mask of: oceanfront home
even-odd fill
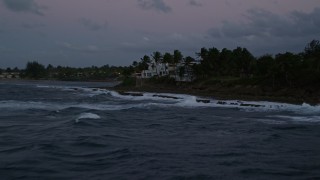
[[[195,78],[192,67],[196,62],[186,63],[185,62],[173,64],[163,63],[157,63],[153,62],[148,64],[148,69],[144,70],[140,73],[136,73],[136,77],[140,79],[148,79],[154,77],[163,77],[168,76],[175,79],[175,81],[180,82],[192,82]]]
[[[153,77],[161,77],[169,75],[169,65],[166,63],[159,63],[151,62],[153,63],[148,63],[148,69],[141,72],[141,78],[143,79],[147,79]]]
[[[0,79],[19,79],[20,77],[20,73],[18,72],[2,72],[0,75]]]

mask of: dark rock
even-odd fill
[[[133,93],[129,92],[119,92],[120,95],[131,96],[143,96],[143,93],[135,93],[131,92]]]
[[[172,99],[182,99],[177,97],[172,96],[162,95],[153,95],[153,97],[167,98]]]
[[[206,103],[210,103],[210,100],[204,99],[196,99],[196,102]]]
[[[240,104],[240,106],[251,107],[264,107],[264,105],[250,104]]]
[[[226,102],[222,101],[218,101],[217,104],[223,105],[228,104]]]

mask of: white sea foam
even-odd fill
[[[122,110],[134,108],[146,108],[154,106],[161,106],[161,103],[137,103],[115,104],[108,104],[108,102],[104,103],[103,102],[95,103],[59,103],[46,102],[22,101],[15,101],[9,100],[11,101],[0,101],[0,110],[11,110],[9,111],[26,110],[34,109],[43,110],[47,110],[51,111],[60,112],[63,110],[70,108],[81,108],[85,109],[102,111],[106,110],[111,111]]]
[[[300,114],[319,116],[320,114],[320,106],[312,106],[308,104],[297,105],[284,103],[253,101],[224,100],[222,101],[216,100],[212,98],[204,98],[210,101],[209,103],[197,100],[202,99],[196,96],[182,94],[162,93],[141,93],[143,96],[138,96],[122,95],[115,91],[95,88],[70,87],[64,86],[53,86],[39,85],[39,87],[46,88],[59,88],[68,91],[74,91],[76,95],[91,97],[99,95],[104,95],[112,97],[112,102],[107,101],[105,102],[88,103],[68,102],[61,103],[43,102],[34,102],[12,101],[0,101],[0,109],[6,108],[15,109],[34,109],[61,110],[69,108],[81,108],[97,110],[120,110],[134,108],[164,107],[202,107],[215,108],[219,107],[226,108],[235,108],[246,111],[279,111],[277,112],[286,111],[294,112]]]
[[[107,91],[107,93],[114,97],[126,100],[139,101],[147,100],[162,101],[167,101],[174,102],[177,100],[173,98],[176,98],[183,99],[180,97],[184,95],[178,95],[174,94],[164,93],[158,94],[160,93],[155,93],[137,92],[129,92],[127,93],[138,94],[142,94],[142,96],[123,95],[122,95],[115,91]],[[172,97],[172,98],[169,98],[159,97],[159,95],[165,96]]]
[[[273,124],[277,125],[282,124],[286,124],[287,122],[283,120],[279,120],[267,119],[257,119],[257,121],[267,124]]]
[[[145,93],[141,92],[142,96],[138,96],[122,95],[117,92],[113,91],[104,91],[102,90],[95,93],[102,93],[109,94],[114,97],[125,100],[138,101],[142,101],[147,100],[159,102],[158,105],[161,105],[161,102],[172,102],[169,104],[163,104],[167,106],[190,107],[217,107],[234,108],[238,108],[242,110],[249,111],[288,111],[295,112],[301,114],[316,114],[320,113],[320,106],[312,106],[306,103],[299,105],[283,103],[270,102],[264,101],[249,101],[229,100],[219,101],[212,98],[204,98],[211,101],[208,103],[204,103],[200,101],[197,101],[197,99],[202,99],[195,96],[182,94],[160,93]],[[165,98],[165,96],[172,97],[174,98]]]
[[[270,116],[268,117],[284,120],[296,122],[305,122],[316,123],[320,123],[320,116],[293,116],[277,115],[273,115],[275,116]]]
[[[84,119],[98,119],[102,118],[98,115],[93,113],[84,113],[80,114],[75,120],[77,124],[79,122],[79,120]]]

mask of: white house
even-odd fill
[[[192,82],[195,78],[195,76],[192,67],[195,64],[197,64],[197,62],[192,62],[188,64],[184,63],[171,64],[165,63],[157,63],[153,62],[148,64],[148,69],[144,70],[140,73],[136,73],[136,77],[140,79],[147,79],[153,77],[159,77],[168,76],[175,79],[175,81],[180,82]]]
[[[147,70],[143,70],[141,73],[141,78],[146,78],[144,79],[149,78],[157,76],[155,77],[161,77],[169,75],[169,73],[168,64],[163,63],[159,63],[151,62],[153,63],[148,63],[148,68]]]
[[[13,72],[7,73],[9,72],[2,72],[4,73],[0,74],[0,79],[15,79],[13,78],[18,79],[20,78],[20,73],[18,72]]]

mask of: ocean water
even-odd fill
[[[320,106],[311,106],[307,104],[296,105],[268,102],[249,102],[233,100],[221,102],[211,97],[210,103],[196,102],[201,98],[188,95],[145,93],[141,96],[122,95],[116,92],[91,87],[112,86],[112,83],[33,82],[16,81],[12,82],[0,81],[0,179],[320,179]]]

